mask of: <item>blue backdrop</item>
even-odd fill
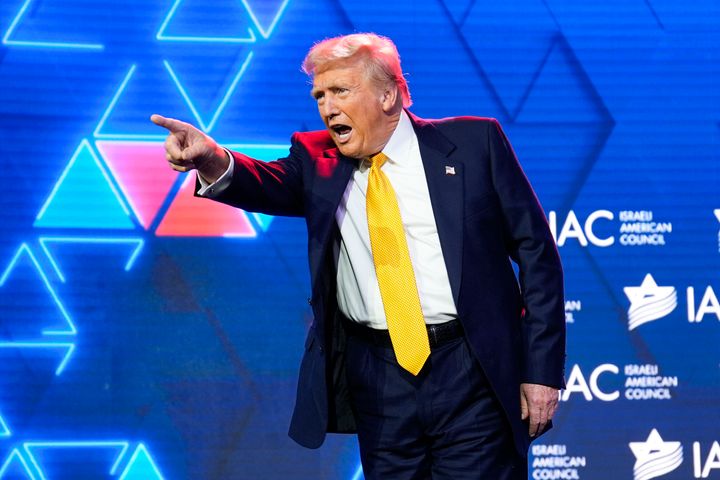
[[[0,479],[229,479],[244,478],[361,479],[355,438],[333,435],[319,451],[303,450],[286,437],[304,334],[311,319],[303,221],[237,212],[191,197],[192,184],[165,166],[161,132],[147,120],[155,112],[191,121],[223,143],[267,160],[285,155],[291,132],[322,127],[299,65],[310,45],[327,36],[370,30],[392,37],[400,49],[415,103],[412,111],[420,116],[481,115],[500,119],[549,216],[567,272],[568,380],[554,430],[532,446],[531,479],[720,478],[720,164],[720,5],[717,1],[627,0],[433,0],[388,2],[372,0],[3,0],[0,4],[0,145],[2,222],[0,240]]]

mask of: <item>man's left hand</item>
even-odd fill
[[[534,437],[543,431],[548,422],[551,420],[557,408],[558,404],[559,390],[552,387],[537,384],[523,383],[521,386],[521,414],[523,420],[529,419],[529,436]]]

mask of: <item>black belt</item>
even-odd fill
[[[464,331],[460,320],[452,320],[447,322],[438,324],[426,324],[430,347],[433,348],[438,347],[451,341],[463,337]],[[371,328],[343,317],[345,329],[348,335],[354,336],[374,345],[384,347],[392,347],[390,336],[388,330],[383,330]]]

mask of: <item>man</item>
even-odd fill
[[[304,216],[307,222],[314,322],[308,333],[290,434],[301,445],[317,448],[327,432],[357,432],[366,479],[526,479],[529,440],[548,428],[557,404],[558,388],[562,388],[565,338],[562,272],[557,251],[541,208],[496,120],[465,117],[426,122],[405,110],[412,104],[395,45],[388,39],[372,34],[356,34],[326,40],[312,47],[302,67],[313,78],[312,94],[327,130],[294,134],[288,158],[266,163],[221,148],[213,140],[186,123],[154,115],[151,120],[171,131],[166,142],[168,164],[177,171],[199,170],[197,193],[244,209],[278,215]],[[510,257],[519,265],[519,285],[512,268]]]

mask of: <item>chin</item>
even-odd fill
[[[358,150],[348,146],[338,145],[337,147],[341,154],[347,157],[354,158],[362,158],[362,155],[357,151]]]

